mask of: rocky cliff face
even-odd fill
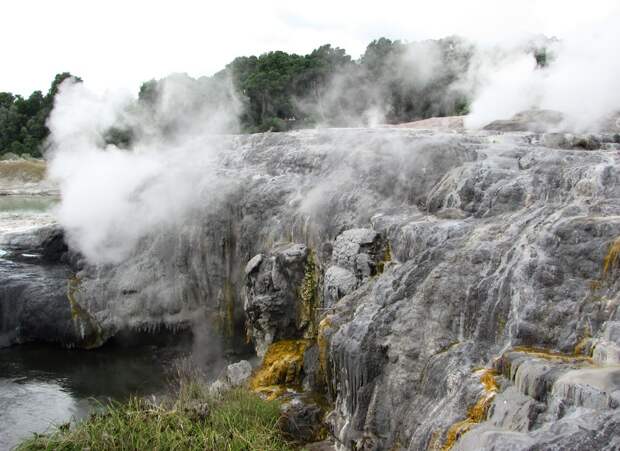
[[[131,330],[199,325],[218,332],[226,347],[243,348],[247,334],[259,353],[274,361],[274,345],[292,339],[302,356],[279,359],[294,362],[295,371],[277,370],[292,389],[321,391],[327,398],[328,424],[343,449],[617,449],[620,444],[620,365],[619,304],[620,244],[620,152],[612,136],[597,135],[594,146],[559,146],[557,137],[527,132],[434,133],[420,129],[310,131],[223,138],[218,193],[208,193],[190,216],[145,238],[129,259],[116,266],[79,265],[71,295],[102,340]]]

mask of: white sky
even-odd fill
[[[153,78],[160,78],[172,72],[186,72],[193,76],[210,75],[238,56],[262,53],[271,50],[282,50],[304,54],[325,43],[343,47],[354,57],[358,57],[370,40],[383,36],[395,39],[414,40],[442,37],[453,34],[489,41],[509,40],[525,33],[542,33],[560,37],[597,23],[609,23],[612,16],[620,17],[620,0],[428,0],[424,2],[412,0],[351,1],[325,0],[296,1],[273,0],[251,1],[228,0],[223,2],[180,0],[0,0],[0,53],[3,63],[0,69],[0,90],[28,94],[35,89],[47,90],[55,73],[66,71],[81,76],[89,87],[98,91],[121,88],[136,92],[140,82]]]

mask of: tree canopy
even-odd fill
[[[382,119],[389,123],[405,122],[435,116],[462,114],[467,110],[468,98],[453,85],[459,75],[466,72],[473,51],[471,46],[458,38],[454,37],[433,41],[409,43],[382,38],[372,41],[359,59],[354,61],[343,49],[326,44],[303,56],[278,51],[256,56],[237,58],[222,71],[230,77],[245,106],[241,121],[244,131],[284,130],[311,126],[317,123],[333,126],[359,125],[360,118],[370,111],[381,111]]]
[[[474,49],[472,45],[456,36],[442,39],[410,43],[382,38],[370,42],[362,56],[356,61],[342,49],[326,43],[306,55],[291,54],[281,51],[273,51],[257,56],[237,57],[221,71],[210,77],[192,78],[182,73],[143,83],[134,106],[149,115],[158,129],[166,133],[184,129],[190,121],[187,116],[202,114],[199,122],[203,124],[224,110],[237,120],[242,132],[279,131],[323,125],[330,126],[358,126],[373,122],[373,118],[386,123],[399,123],[433,117],[467,114],[471,93],[457,82],[468,72]],[[47,93],[35,91],[28,98],[0,91],[0,153],[9,152],[40,157],[49,132],[46,123],[60,85],[71,74],[67,72],[56,75]],[[141,131],[121,123],[104,135],[105,142],[127,147]],[[545,40],[541,38],[527,49],[542,70],[554,60],[545,46]]]
[[[212,77],[202,77],[194,82],[225,90],[224,80],[230,80],[232,93],[240,102],[239,120],[242,132],[279,131],[311,127],[319,124],[329,126],[350,126],[367,124],[373,120],[368,115],[375,114],[388,123],[405,122],[435,116],[462,114],[466,112],[469,98],[453,84],[466,71],[473,51],[471,46],[457,37],[416,43],[406,43],[383,38],[372,41],[359,59],[355,60],[342,49],[326,44],[305,55],[291,54],[281,51],[268,52],[258,56],[238,57]],[[168,77],[157,81],[151,80],[141,85],[139,97],[143,105],[155,105],[160,91],[168,81]]]
[[[9,152],[19,155],[29,154],[34,157],[40,157],[42,153],[42,146],[49,133],[46,123],[49,114],[53,107],[54,98],[58,91],[59,85],[66,79],[72,77],[81,82],[81,80],[67,72],[56,75],[47,93],[43,95],[41,91],[35,91],[27,98],[7,92],[0,92],[0,153]]]

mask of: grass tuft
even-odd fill
[[[156,403],[145,399],[134,397],[123,403],[115,402],[103,406],[87,420],[71,426],[63,425],[49,435],[36,435],[19,446],[18,451],[43,450],[172,450],[213,450],[242,451],[254,450],[277,451],[292,450],[293,446],[285,440],[277,425],[280,417],[279,403],[261,399],[255,394],[243,389],[233,389],[216,397],[208,394],[206,387],[200,382],[182,383],[176,397]]]

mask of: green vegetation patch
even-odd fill
[[[262,399],[255,394],[243,389],[230,390],[217,397],[210,396],[205,387],[196,382],[183,386],[176,399],[156,403],[140,398],[133,398],[123,403],[114,402],[106,406],[86,420],[73,426],[64,425],[51,435],[37,435],[18,446],[18,450],[183,450],[290,450],[294,447],[285,440],[277,425],[280,415],[279,403]]]
[[[72,78],[77,81],[81,81],[80,77],[75,77],[66,72],[56,75],[46,95],[39,91],[35,91],[28,97],[24,97],[7,92],[0,92],[0,154],[7,153],[18,155],[28,155],[36,157],[41,157],[43,144],[49,133],[46,123],[53,106],[55,96],[59,89],[60,84],[67,78]]]
[[[320,274],[319,273],[314,251],[310,249],[306,261],[304,273],[304,277],[298,291],[299,300],[300,300],[298,324],[298,328],[305,330],[304,338],[315,338],[317,331],[316,309],[319,305],[319,300],[318,287]]]

